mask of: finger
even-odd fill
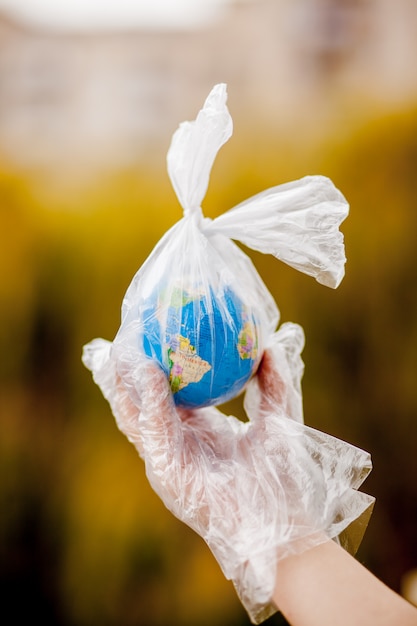
[[[282,378],[276,369],[272,353],[267,349],[264,354],[257,373],[258,379],[259,389],[261,393],[260,411],[265,412],[282,405],[285,395],[285,386]]]
[[[142,458],[144,457],[143,446],[139,425],[139,410],[137,406],[132,400],[127,389],[124,384],[120,376],[116,374],[116,385],[117,391],[116,396],[117,400],[114,404],[113,409],[113,413],[115,417],[116,423],[119,429],[135,447]]]
[[[163,371],[153,365],[148,365],[140,369],[141,388],[140,399],[141,408],[138,423],[142,444],[147,477],[152,487],[167,507],[175,516],[191,525],[197,531],[206,524],[207,516],[206,494],[208,461],[212,450],[198,428],[197,411],[182,413],[183,421],[175,405],[169,383]]]
[[[117,362],[112,351],[112,343],[101,339],[96,339],[84,346],[82,359],[85,366],[92,371],[94,380],[100,388],[104,396],[110,405],[117,424],[120,429],[137,449],[140,455],[143,456],[140,435],[137,424],[138,414],[138,409],[132,401],[128,391],[117,371]]]
[[[287,416],[303,424],[303,408],[301,382],[304,370],[304,364],[301,355],[305,341],[303,328],[297,324],[287,322],[281,325],[277,333],[273,335],[269,348],[273,358],[275,370],[279,373],[284,385],[285,395],[282,400]]]
[[[251,421],[255,420],[266,411],[277,413],[293,419],[298,422],[303,423],[303,412],[301,383],[304,367],[301,354],[304,344],[304,334],[302,329],[298,324],[286,323],[272,336],[256,376],[250,381],[245,398],[245,409]]]
[[[168,382],[165,374],[160,367],[149,360],[145,360],[134,367],[127,368],[120,364],[118,369],[122,388],[120,395],[124,402],[124,409],[119,426],[124,433],[128,429],[130,438],[134,437],[139,439],[141,443],[142,455],[151,458],[157,457],[161,460],[164,455],[167,466],[171,463],[175,452],[179,447],[182,441],[181,421],[176,409]]]
[[[265,414],[281,413],[281,415],[284,411],[283,407],[285,395],[285,386],[281,376],[279,374],[271,351],[268,348],[264,353],[256,375],[250,382],[247,388],[244,401],[244,408],[252,425],[257,423],[257,427],[265,428]]]

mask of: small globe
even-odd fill
[[[206,292],[199,290],[186,290],[175,288],[153,294],[144,307],[142,319],[143,335],[143,347],[146,354],[158,362],[167,374],[176,404],[187,409],[221,404],[235,397],[241,392],[256,369],[259,361],[258,322],[254,316],[230,288],[217,295],[211,289]]]

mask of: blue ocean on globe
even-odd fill
[[[186,290],[176,288],[169,290],[155,292],[149,299],[142,310],[143,346],[145,353],[161,365],[168,377],[176,404],[187,409],[221,404],[237,396],[243,389],[259,363],[258,323],[254,316],[231,289],[224,290],[217,296],[211,288],[206,294],[203,290]]]

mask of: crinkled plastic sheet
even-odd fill
[[[235,238],[255,250],[272,254],[282,261],[314,277],[320,283],[335,288],[343,278],[345,260],[343,238],[338,227],[348,214],[348,203],[327,177],[311,176],[264,191],[213,220],[204,218],[201,209],[215,155],[232,133],[232,122],[226,106],[226,86],[216,84],[194,122],[182,123],[174,135],[168,155],[168,172],[185,214],[182,219],[166,233],[132,281],[123,300],[121,326],[113,342],[97,339],[85,346],[83,359],[110,405],[120,429],[136,447],[144,461],[149,482],[171,512],[204,537],[227,578],[231,579],[253,623],[260,623],[276,610],[271,601],[275,582],[279,580],[279,560],[333,538],[354,554],[360,542],[373,506],[373,498],[357,490],[372,467],[368,453],[304,425],[301,393],[303,332],[299,325],[286,323],[276,332],[280,311],[249,258],[230,240]],[[256,319],[259,327],[259,356],[268,353],[269,373],[253,377],[246,386],[245,405],[248,421],[244,423],[212,406],[185,411],[175,406],[165,373],[151,364],[143,349],[143,313],[155,289],[185,290],[190,284],[204,293],[222,294],[231,287]]]

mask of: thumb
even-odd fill
[[[284,383],[274,364],[274,359],[270,351],[266,350],[264,353],[260,366],[257,373],[259,388],[261,395],[260,409],[262,413],[270,410],[277,406],[282,405],[285,395],[285,390]]]
[[[301,353],[304,343],[304,334],[302,328],[296,324],[286,323],[271,338],[268,347],[265,351],[256,375],[251,380],[248,385],[244,404],[246,412],[251,420],[256,420],[259,415],[272,412],[289,417],[301,423],[303,422],[303,416],[301,382],[304,365],[301,357]]]
[[[266,349],[264,353],[256,374],[249,383],[245,393],[244,405],[245,411],[249,418],[251,423],[263,428],[265,427],[265,420],[261,419],[267,414],[283,414],[286,395],[285,383],[275,367],[275,361],[270,349]]]

